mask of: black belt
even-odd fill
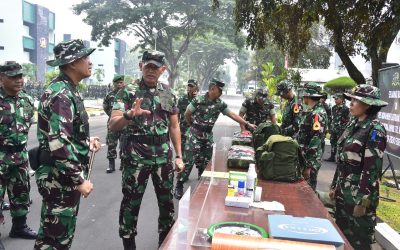
[[[164,143],[169,142],[170,139],[168,134],[166,135],[161,135],[163,136],[155,135],[154,136],[148,135],[133,135],[129,136],[128,141],[130,141],[136,143],[146,144],[153,145],[160,145]]]
[[[25,148],[26,150],[26,144],[22,144],[22,145],[13,146],[9,145],[0,145],[0,150],[1,152],[10,153],[15,153],[23,151]]]
[[[192,124],[191,126],[197,130],[202,132],[206,132],[208,133],[212,132],[213,126],[204,126],[196,124]]]

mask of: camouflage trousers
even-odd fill
[[[30,196],[30,180],[28,170],[29,166],[28,161],[20,165],[0,164],[0,206],[3,202],[6,189],[10,202],[10,208],[11,218],[26,216],[28,212],[29,208]]]
[[[36,173],[38,189],[42,197],[42,203],[40,225],[38,232],[38,236],[33,249],[48,250],[65,250],[70,248],[73,240],[74,236],[79,205],[81,195],[76,186],[64,185],[54,178],[53,178],[51,173],[48,175],[41,175],[38,172]]]
[[[339,138],[343,132],[342,130],[341,132],[337,133],[332,132],[331,135],[330,140],[331,148],[331,152],[332,154],[336,154],[337,150],[337,143]]]
[[[315,169],[316,168],[311,168],[310,174],[310,178],[307,181],[311,188],[315,191],[316,191],[317,182],[317,178],[319,170]]]
[[[161,238],[165,237],[174,223],[174,211],[173,196],[172,192],[173,188],[174,170],[173,166],[171,162],[158,165],[146,165],[133,160],[128,157],[122,159],[123,170],[122,175],[122,188],[123,198],[121,204],[119,218],[119,234],[121,238],[134,238],[137,234],[137,224],[140,207],[145,190],[150,176],[152,180],[156,194],[159,208],[158,231]]]
[[[185,153],[186,155],[185,168],[184,172],[177,179],[185,183],[189,178],[190,174],[194,165],[198,168],[199,176],[204,170],[207,166],[208,162],[211,161],[213,148],[212,149],[213,142],[212,138],[210,139],[200,139],[191,133],[188,133],[187,144],[186,142]]]
[[[354,249],[359,250],[367,250],[371,249],[371,244],[375,243],[374,229],[376,222],[376,209],[372,208],[368,208],[365,215],[357,218],[353,216],[354,205],[345,204],[343,200],[343,196],[336,196],[336,208],[335,215],[336,223],[342,231]]]
[[[118,142],[120,138],[121,132],[116,132],[112,131],[108,128],[107,132],[106,143],[108,147],[107,156],[108,159],[116,159],[117,157],[117,152],[116,147],[117,149]],[[120,154],[121,156],[121,153]]]

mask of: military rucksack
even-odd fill
[[[252,134],[253,138],[253,146],[255,150],[259,147],[265,144],[269,137],[272,135],[280,134],[280,127],[277,125],[269,121],[268,121],[258,125],[256,129]],[[257,163],[259,156],[256,151],[256,153],[255,157]]]
[[[297,141],[290,137],[279,135],[271,135],[265,144],[257,149],[257,154],[259,158],[257,162],[257,167],[259,171],[259,175],[262,179],[280,181],[289,182],[293,182],[301,179],[303,170],[305,165],[305,160],[301,152]]]

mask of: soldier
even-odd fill
[[[137,234],[137,220],[143,195],[150,175],[155,189],[160,213],[158,221],[159,242],[160,246],[173,224],[174,208],[172,190],[173,186],[174,170],[172,162],[172,152],[170,144],[170,138],[176,152],[175,169],[178,173],[184,169],[181,150],[181,137],[178,119],[178,110],[175,96],[169,88],[158,80],[166,69],[164,53],[156,51],[145,51],[139,64],[143,77],[136,88],[126,87],[118,93],[116,99],[109,124],[113,132],[125,128],[122,138],[123,144],[123,157],[122,188],[123,198],[121,204],[119,219],[119,235],[123,240],[124,250],[136,249],[135,238]]]
[[[275,124],[276,124],[275,109],[273,103],[268,100],[268,90],[264,89],[258,89],[253,99],[246,99],[242,104],[242,106],[239,112],[239,116],[243,118],[247,121],[256,125],[258,125],[268,120]],[[246,131],[245,127],[241,124],[241,132]]]
[[[281,130],[283,135],[294,137],[299,129],[299,125],[301,121],[302,106],[298,99],[293,90],[293,84],[288,80],[282,80],[277,86],[277,91],[278,92],[275,94],[288,101],[287,102],[283,111],[282,112],[282,119]]]
[[[329,130],[330,132],[330,126],[332,117],[331,113],[331,107],[326,102],[326,101],[328,94],[326,92],[322,92],[322,96],[323,95],[320,100],[320,101],[324,108],[326,112],[327,116],[326,128],[325,133],[325,138],[328,131]],[[322,141],[322,155],[324,155],[325,145],[325,141],[326,140]]]
[[[117,152],[116,150],[120,136],[120,132],[115,132],[111,131],[107,125],[107,136],[106,143],[108,147],[107,156],[108,161],[109,159],[109,166],[106,171],[106,173],[111,173],[115,171],[115,160],[117,157]],[[106,113],[109,117],[108,122],[111,115],[113,105],[115,98],[115,96],[120,89],[124,88],[125,85],[124,80],[124,75],[116,75],[113,79],[113,90],[106,95],[103,102],[103,108]],[[121,153],[120,156],[121,159]]]
[[[185,112],[188,105],[189,105],[193,98],[197,96],[199,90],[197,81],[193,79],[189,79],[187,85],[187,94],[178,99],[178,103],[179,113],[179,117],[181,136],[181,148],[183,149],[186,144],[186,133],[189,126],[188,125],[185,120],[184,116],[184,112]],[[182,152],[184,161],[185,161],[185,156],[184,152]]]
[[[212,130],[217,119],[220,113],[226,115],[240,124],[245,126],[246,129],[252,130],[256,129],[256,125],[248,123],[241,117],[230,110],[227,106],[227,104],[220,99],[225,83],[212,79],[209,85],[208,91],[205,95],[194,98],[187,108],[185,114],[185,120],[190,126],[188,133],[187,143],[185,149],[187,155],[186,159],[188,160],[184,171],[181,175],[177,182],[174,195],[176,199],[180,199],[183,194],[183,183],[187,181],[194,164],[195,164],[198,169],[198,179],[200,177],[206,167],[212,156],[213,135]]]
[[[350,108],[350,113],[355,117],[350,122],[341,136],[338,141],[338,168],[337,170],[339,178],[332,184],[331,198],[335,197],[336,201],[336,205],[335,216],[337,224],[351,244],[355,249],[366,250],[371,249],[370,244],[375,243],[374,234],[374,230],[376,223],[376,211],[379,201],[379,177],[383,162],[383,157],[387,141],[386,131],[384,127],[376,117],[381,108],[389,104],[380,99],[380,90],[374,86],[368,85],[358,85],[351,94],[345,93],[346,99],[351,99]]]
[[[304,113],[304,117],[300,125],[299,132],[297,138],[301,150],[306,160],[306,166],[303,172],[304,177],[315,192],[317,182],[317,178],[318,172],[321,166],[322,148],[322,142],[325,138],[325,134],[327,117],[324,107],[319,101],[322,95],[320,92],[321,88],[315,83],[311,82],[304,85],[303,103],[309,108]]]
[[[89,150],[97,151],[101,146],[97,137],[90,138],[88,118],[81,95],[77,90],[77,86],[81,80],[91,75],[92,64],[88,56],[96,49],[85,48],[82,39],[58,43],[54,48],[55,60],[46,61],[48,65],[54,67],[59,66],[60,74],[50,84],[42,95],[38,110],[38,129],[37,134],[40,152],[40,165],[36,171],[36,180],[39,192],[43,199],[42,204],[40,226],[34,249],[70,249],[73,240],[80,198],[81,196],[87,197],[93,189],[93,184],[84,178],[87,171],[88,158]]]
[[[28,136],[28,132],[31,125],[34,112],[34,102],[32,98],[23,91],[24,83],[22,69],[21,65],[13,61],[7,61],[0,68],[0,81],[2,85],[0,88],[0,203],[3,203],[5,192],[7,191],[10,202],[10,211],[12,219],[12,227],[9,236],[13,238],[35,239],[38,234],[28,227],[26,223],[27,215],[29,210],[30,192],[29,168],[27,146]],[[4,220],[2,212],[0,208],[0,225]]]

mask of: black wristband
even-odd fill
[[[181,156],[178,155],[174,158],[178,159],[181,159]]]
[[[123,115],[124,119],[128,120],[129,122],[129,120],[133,120],[133,117],[130,117],[127,112],[124,112]]]

